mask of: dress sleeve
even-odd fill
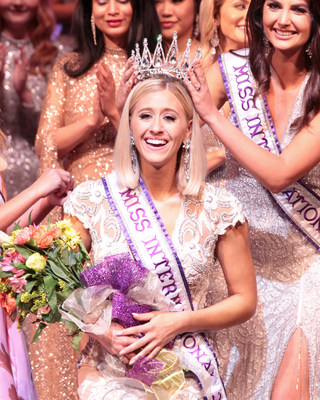
[[[234,227],[238,223],[243,224],[246,219],[242,205],[236,197],[225,189],[220,189],[206,183],[204,194],[204,206],[211,222],[211,227],[215,235],[223,235],[229,227]]]
[[[35,143],[36,152],[40,159],[39,173],[42,173],[45,168],[60,168],[58,157],[57,148],[55,140],[55,134],[56,130],[64,126],[64,119],[66,95],[66,88],[67,76],[64,70],[64,65],[69,59],[73,53],[61,57],[54,66],[48,83],[46,95],[44,100],[37,133]]]

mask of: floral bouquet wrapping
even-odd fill
[[[80,277],[84,262],[90,258],[81,241],[80,235],[74,229],[69,220],[63,220],[53,224],[37,226],[31,225],[23,229],[17,223],[10,237],[1,231],[0,244],[3,250],[0,256],[0,305],[13,319],[18,314],[20,324],[29,313],[37,315],[38,328],[34,336],[33,341],[37,340],[42,331],[48,324],[61,321],[61,315],[59,311],[59,307],[75,289],[81,286]],[[77,335],[79,331],[76,326],[67,322],[67,326],[74,331],[75,343],[81,338]]]
[[[74,323],[84,332],[90,332],[98,335],[107,332],[113,320],[126,328],[140,323],[132,317],[132,313],[145,313],[153,310],[168,311],[168,304],[162,292],[157,277],[140,263],[132,259],[128,253],[122,253],[106,257],[102,263],[82,271],[80,279],[83,287],[74,291],[70,297],[65,301],[60,311],[64,319]],[[147,393],[154,393],[157,399],[168,399],[175,395],[185,384],[184,374],[178,357],[172,349],[175,343],[171,343],[161,350],[155,359],[139,358],[131,368],[122,363],[118,357],[109,353],[100,345],[99,350],[99,361],[97,367],[107,378],[108,382],[107,386],[112,393],[113,387],[123,387],[124,393],[129,391],[134,399],[134,392],[139,400],[147,398]]]

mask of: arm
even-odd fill
[[[207,161],[207,165],[208,173],[209,173],[216,169],[220,166],[224,164],[225,160],[225,149],[224,147],[218,148],[220,149],[210,151],[206,153]]]
[[[201,69],[199,63],[194,67],[195,73],[189,71],[191,82],[184,80],[191,94],[196,108],[201,118],[209,125],[216,135],[242,166],[246,169],[267,188],[271,191],[276,193],[303,176],[315,166],[320,160],[320,137],[319,133],[320,119],[320,114],[316,115],[309,125],[301,130],[279,156],[275,155],[260,147],[247,137],[224,117],[219,112],[214,103],[209,91],[205,76]],[[194,88],[201,85],[201,90],[197,92]]]
[[[29,218],[30,212],[32,212],[31,217],[33,223],[40,223],[47,214],[57,205],[62,205],[65,199],[66,194],[73,188],[73,180],[69,173],[63,170],[56,170],[52,169],[44,172],[33,184],[18,195],[4,204],[0,208],[0,230],[5,230],[18,219],[21,226],[27,226]]]
[[[247,223],[228,229],[224,235],[219,237],[217,245],[217,254],[222,266],[228,289],[228,297],[217,304],[201,310],[180,312],[155,312],[133,316],[140,321],[146,321],[145,325],[126,329],[117,333],[119,335],[137,335],[144,332],[145,336],[121,351],[120,355],[127,354],[142,348],[142,350],[130,360],[130,364],[134,363],[139,356],[155,357],[162,347],[179,334],[186,332],[192,332],[206,330],[217,330],[244,322],[254,314],[257,300],[255,273],[249,249]]]

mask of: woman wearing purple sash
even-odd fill
[[[315,0],[252,0],[247,16],[250,39],[249,51],[223,55],[207,76],[213,102],[203,74],[199,67],[195,67],[195,74],[189,73],[193,83],[187,83],[200,116],[212,129],[228,150],[227,165],[229,184],[228,188],[243,204],[248,217],[250,244],[257,275],[258,305],[255,317],[246,324],[217,333],[218,355],[222,361],[222,373],[231,399],[310,399],[315,400],[320,398],[320,344],[319,292],[320,288],[319,224],[320,208],[320,131],[320,61],[319,54],[320,32],[320,4]],[[216,111],[226,100],[230,102],[233,125]]]
[[[97,274],[86,271],[88,290],[100,290],[102,281],[113,275],[117,282],[112,289],[126,284],[129,276],[137,274],[130,267],[136,263],[148,272],[143,281],[130,289],[125,301],[131,304],[133,297],[138,303],[134,307],[142,307],[141,303],[152,303],[151,311],[131,314],[125,307],[120,307],[113,292],[111,318],[104,333],[89,333],[92,338],[84,352],[79,371],[79,399],[178,399],[227,398],[217,367],[213,349],[217,345],[212,340],[212,332],[247,320],[254,313],[256,296],[254,273],[249,252],[245,218],[240,203],[227,192],[204,183],[206,162],[199,125],[188,91],[180,80],[164,74],[138,83],[129,96],[123,111],[115,147],[115,171],[102,180],[84,182],[77,187],[64,207],[81,234],[87,248],[92,247]],[[228,288],[225,299],[214,304],[214,288],[211,280],[215,257],[220,258]],[[94,308],[90,320],[97,326],[98,308]],[[123,258],[123,253],[127,253],[130,260],[125,263],[118,261]],[[159,370],[150,381],[150,373],[160,364]],[[103,297],[106,307],[110,307],[110,300]],[[127,324],[133,315],[135,324]],[[83,305],[83,297],[75,303]],[[93,300],[89,295],[89,304]]]

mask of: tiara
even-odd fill
[[[189,38],[181,59],[179,57],[177,38],[177,33],[173,32],[173,39],[168,51],[167,56],[165,56],[162,44],[162,35],[158,35],[156,47],[153,56],[148,47],[148,42],[146,38],[144,40],[142,54],[140,52],[139,44],[136,44],[136,49],[132,51],[132,55],[135,59],[133,64],[137,66],[137,80],[143,80],[151,77],[155,75],[160,75],[164,74],[172,76],[182,80],[187,76],[187,70],[192,67],[194,62],[201,59],[201,50],[199,46],[194,57],[191,62],[191,40]]]

